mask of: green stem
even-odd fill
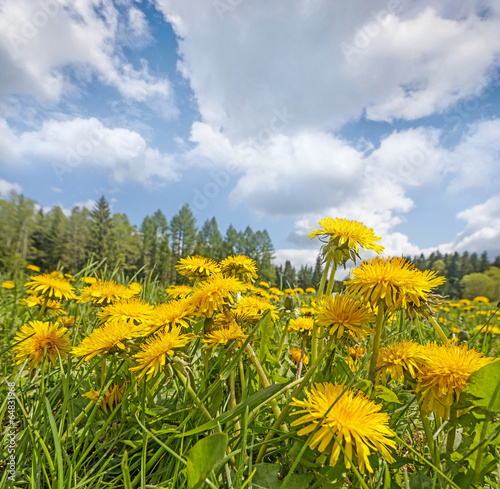
[[[379,300],[375,329],[375,334],[373,342],[373,346],[369,369],[368,379],[375,385],[376,371],[377,361],[383,328],[385,311],[385,305]]]
[[[315,323],[313,326],[311,342],[311,363],[313,364],[316,362],[318,354],[318,327]],[[332,256],[329,256],[326,261],[325,268],[323,271],[319,287],[317,293],[317,297],[321,298],[324,294],[325,285],[332,260]]]
[[[430,316],[429,320],[434,329],[439,336],[444,346],[449,347],[449,343],[448,339],[440,326],[434,317]]]
[[[334,261],[333,260],[330,276],[328,282],[326,293],[326,295],[330,295],[332,291],[334,285],[335,279],[334,280],[335,275],[338,265],[339,264]]]
[[[420,417],[421,417],[422,424],[426,438],[427,444],[429,448],[433,462],[435,466],[438,470],[442,470],[441,469],[440,459],[430,425],[427,415],[419,404]]]
[[[454,448],[455,441],[456,435],[456,427],[454,423],[454,421],[456,418],[456,408],[452,406],[450,411],[450,415],[449,422],[453,424],[452,425],[450,431],[448,432],[446,446],[446,452],[448,453],[452,453]]]
[[[311,362],[311,366],[299,385],[297,387],[290,396],[279,417],[278,417],[266,436],[265,440],[258,453],[256,463],[260,463],[265,455],[269,441],[273,438],[275,433],[284,420],[290,408],[290,403],[292,399],[297,397],[302,391],[305,386],[309,381],[318,367],[326,356],[334,340],[332,337],[320,353],[315,364]]]
[[[286,321],[286,323],[280,339],[277,356],[278,360],[281,358],[281,355],[285,339],[288,331],[290,319],[290,317],[288,317]]]

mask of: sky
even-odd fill
[[[69,0],[0,0],[0,199],[15,190],[35,200],[45,211],[58,204],[67,214],[75,206],[92,208],[103,194],[115,212],[126,213],[136,226],[160,207],[169,220],[187,202],[200,225],[215,215],[223,235],[230,223],[237,229],[268,229],[276,251],[276,264],[288,259],[296,266],[314,264],[320,244],[306,237],[324,216],[359,220],[376,231],[387,255],[416,255],[421,253],[486,252],[491,260],[500,254],[500,0],[370,0]]]

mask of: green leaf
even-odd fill
[[[187,479],[189,489],[197,489],[203,487],[204,482],[212,470],[221,462],[225,455],[228,439],[227,434],[223,433],[217,433],[200,440],[189,450],[185,457],[187,461],[185,472]]]
[[[396,394],[391,390],[386,387],[381,385],[377,385],[375,389],[376,394],[376,398],[377,397],[386,402],[390,403],[394,403],[401,404]]]
[[[260,329],[261,333],[260,340],[260,345],[258,357],[260,362],[263,363],[266,356],[271,357],[269,350],[269,343],[273,337],[274,327],[274,323],[272,322],[271,315],[268,310],[260,323]]]
[[[476,406],[485,408],[492,412],[500,412],[500,362],[497,361],[483,367],[471,375],[468,380],[468,384],[465,388],[462,393]]]
[[[256,470],[254,477],[252,479],[253,489],[280,489],[282,482],[278,477],[278,466],[274,464],[262,463],[255,466]],[[307,487],[313,477],[313,474],[293,474],[290,478],[285,489],[303,489]]]
[[[410,489],[433,489],[434,487],[433,480],[424,474],[422,473],[417,473],[411,476],[410,477]]]

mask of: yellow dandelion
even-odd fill
[[[314,304],[316,323],[327,328],[330,336],[335,336],[339,339],[347,332],[351,333],[359,340],[368,336],[369,333],[373,335],[374,331],[369,324],[374,322],[376,318],[374,313],[367,307],[357,300],[344,295],[338,295],[333,296],[325,296]]]
[[[137,299],[129,299],[116,302],[105,307],[104,307],[102,311],[97,313],[99,320],[99,324],[102,324],[106,322],[119,321],[131,321],[137,324],[143,324],[149,321],[153,312],[154,307],[144,301]]]
[[[294,290],[294,293],[298,295],[300,295],[304,294],[304,289],[300,287],[296,287]]]
[[[125,350],[126,346],[127,340],[143,336],[145,331],[143,326],[134,324],[133,322],[112,322],[104,324],[104,326],[93,331],[90,335],[83,339],[79,345],[72,348],[71,352],[74,357],[82,357],[82,361],[88,361],[101,353],[107,353],[113,351]]]
[[[238,325],[231,322],[228,322],[226,326],[212,331],[201,341],[207,345],[204,349],[214,348],[218,346],[226,346],[230,341],[235,341],[238,345],[245,341],[248,336],[249,335],[245,335],[243,331]]]
[[[48,358],[54,366],[55,365],[59,355],[64,359],[69,351],[71,346],[70,336],[66,328],[57,325],[49,322],[35,321],[31,321],[27,324],[23,325],[14,338],[14,342],[23,342],[13,347],[14,357],[17,364],[21,364],[27,359],[29,359],[29,364],[32,369],[43,362],[44,350]]]
[[[490,302],[488,298],[483,296],[478,296],[473,299],[474,302],[482,304],[489,304]]]
[[[381,376],[384,383],[387,381],[387,376],[400,381],[404,382],[406,373],[414,379],[428,359],[423,346],[411,340],[402,340],[386,346],[380,349],[377,359],[377,378]]]
[[[1,287],[2,287],[6,289],[11,289],[15,288],[15,284],[11,281],[9,280],[2,282]]]
[[[57,323],[61,326],[66,328],[73,327],[75,323],[79,320],[79,316],[63,316],[58,318],[57,319]]]
[[[175,267],[181,275],[187,276],[190,280],[197,281],[204,280],[213,275],[220,272],[219,265],[212,259],[199,256],[188,256],[188,257],[180,259]]]
[[[279,296],[283,296],[284,294],[281,290],[276,287],[272,287],[269,289],[269,293],[279,297]]]
[[[366,351],[366,349],[361,345],[359,344],[348,348],[348,354],[347,363],[352,372],[356,372],[361,359],[362,359]]]
[[[407,261],[403,258],[395,257],[382,258],[378,257],[360,263],[361,265],[351,270],[352,278],[344,282],[348,295],[357,295],[363,302],[375,307],[380,301],[391,311],[401,305],[404,309],[410,303],[420,307],[421,301],[427,301],[427,295],[432,289],[445,282],[444,277],[437,277],[435,272],[428,271],[422,272],[415,268],[412,263]]]
[[[49,311],[57,315],[61,315],[64,314],[64,309],[62,303],[56,300],[48,299],[38,295],[35,293],[30,293],[28,297],[19,299],[20,304],[29,308],[36,307],[40,308],[44,307],[46,311]]]
[[[176,326],[187,328],[190,326],[187,320],[189,315],[192,314],[192,305],[190,300],[186,299],[179,299],[181,300],[176,300],[156,306],[153,311],[151,317],[152,331],[156,331],[163,328],[168,328]]]
[[[292,362],[293,362],[298,365],[300,361],[302,354],[302,350],[298,348],[290,348],[289,351],[291,358]],[[310,361],[310,359],[308,355],[304,353],[303,358],[303,365],[308,365]]]
[[[24,285],[28,289],[41,294],[49,298],[54,297],[60,299],[75,299],[74,288],[67,280],[58,275],[52,274],[41,274],[36,276],[30,277],[32,281],[28,282]]]
[[[460,299],[459,302],[462,306],[469,306],[471,305],[471,301],[468,299]]]
[[[143,288],[141,284],[137,282],[131,282],[128,287],[129,290],[135,293],[135,295],[139,295],[141,292]]]
[[[235,315],[238,315],[246,318],[248,322],[252,322],[254,323],[262,319],[263,314],[268,310],[270,311],[271,319],[275,322],[279,319],[277,307],[266,300],[259,297],[243,296],[238,302],[233,311]]]
[[[108,407],[110,411],[121,402],[124,393],[126,389],[126,383],[121,386],[114,382],[106,391],[99,405],[100,409],[107,413]],[[97,403],[101,393],[92,388],[90,391],[82,395],[82,397],[86,397],[95,403]]]
[[[422,408],[428,413],[434,412],[439,417],[445,419],[449,418],[451,406],[459,400],[460,394],[467,384],[468,379],[470,375],[484,366],[496,361],[473,349],[469,349],[466,344],[452,344],[448,347],[432,343],[425,346],[424,351],[429,358],[417,376],[418,384],[416,390]]]
[[[255,260],[243,255],[234,255],[226,258],[220,262],[220,269],[223,275],[227,276],[234,277],[243,282],[248,283],[253,282],[257,277],[257,268]]]
[[[314,319],[311,317],[301,317],[290,320],[288,328],[288,333],[295,333],[306,336],[310,337],[311,336],[314,324]]]
[[[261,281],[260,283],[259,281],[259,286],[264,288],[268,289],[270,288],[270,284],[269,283],[265,281]]]
[[[477,326],[476,325],[475,330],[480,332],[484,334],[487,333],[500,334],[500,329],[498,326],[492,325],[481,325],[481,324]]]
[[[133,357],[137,359],[138,366],[128,369],[133,373],[138,372],[138,378],[140,379],[147,375],[147,380],[158,374],[162,370],[166,363],[169,356],[174,356],[175,349],[184,347],[196,337],[192,334],[181,334],[181,327],[172,327],[171,331],[163,330],[153,336],[146,339],[146,343],[141,346],[141,350]]]
[[[26,269],[38,273],[40,272],[40,267],[39,267],[35,265],[30,264],[26,266]]]
[[[245,284],[233,277],[227,277],[220,274],[216,274],[209,278],[194,289],[193,293],[190,299],[193,306],[194,313],[200,316],[211,317],[217,311],[221,311],[226,304],[233,304],[235,301],[235,294],[244,292],[246,288]]]
[[[285,295],[288,296],[292,296],[296,293],[294,293],[294,289],[290,288],[286,288],[284,292]]]
[[[305,289],[305,292],[308,294],[314,294],[316,293],[316,289],[312,287],[309,287]]]
[[[89,285],[97,282],[97,278],[93,277],[83,277],[81,280],[85,283]]]
[[[89,285],[81,290],[80,293],[79,303],[87,303],[91,302],[96,305],[104,307],[119,301],[132,298],[135,294],[136,295],[134,291],[129,289],[123,285],[112,281],[101,280],[99,279]]]
[[[318,427],[308,446],[313,450],[317,447],[322,454],[329,454],[329,466],[335,466],[341,452],[341,445],[345,449],[344,462],[347,469],[351,469],[351,462],[356,463],[360,472],[364,474],[365,468],[372,473],[372,469],[368,457],[373,451],[378,452],[390,463],[395,462],[389,450],[397,447],[395,443],[391,438],[396,435],[389,427],[389,418],[387,414],[381,412],[381,406],[370,400],[363,393],[357,393],[341,384],[321,383],[312,386],[310,391],[304,389],[307,396],[307,400],[292,399],[291,405],[303,408],[294,414],[304,414],[290,424],[294,426],[308,423],[297,432],[299,436],[308,435]]]
[[[171,298],[176,299],[181,298],[185,298],[193,291],[193,287],[188,285],[172,285],[166,289],[166,292],[170,299]]]

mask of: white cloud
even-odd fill
[[[0,179],[0,197],[8,197],[11,192],[20,193],[22,192],[22,188],[19,184],[10,182],[3,179]]]
[[[81,209],[85,208],[89,210],[93,210],[97,204],[98,203],[94,200],[89,198],[87,201],[83,202],[77,202],[73,204],[73,207],[78,207]]]
[[[128,10],[128,19],[122,20],[120,11],[111,0],[48,0],[44,2],[33,0],[4,0],[0,8],[0,62],[2,66],[2,79],[0,85],[0,100],[12,95],[29,95],[43,101],[57,102],[72,89],[68,75],[68,68],[73,68],[73,73],[82,80],[89,80],[92,75],[97,75],[101,82],[115,87],[123,96],[134,101],[147,102],[154,98],[172,101],[169,80],[151,75],[145,60],[139,69],[127,61],[122,53],[119,38],[123,36],[123,25],[127,25],[131,36],[139,40],[148,35],[146,20],[139,10],[132,8]]]
[[[123,128],[110,128],[103,125],[101,121],[94,118],[86,119],[77,118],[67,121],[47,120],[38,130],[24,132],[18,135],[9,129],[7,144],[3,148],[4,153],[18,155],[18,159],[11,162],[24,161],[25,165],[29,161],[42,162],[46,165],[50,164],[57,178],[62,182],[65,174],[90,169],[102,172],[109,172],[116,182],[134,181],[149,186],[158,187],[170,180],[177,180],[179,176],[172,158],[149,146],[139,133]]]

